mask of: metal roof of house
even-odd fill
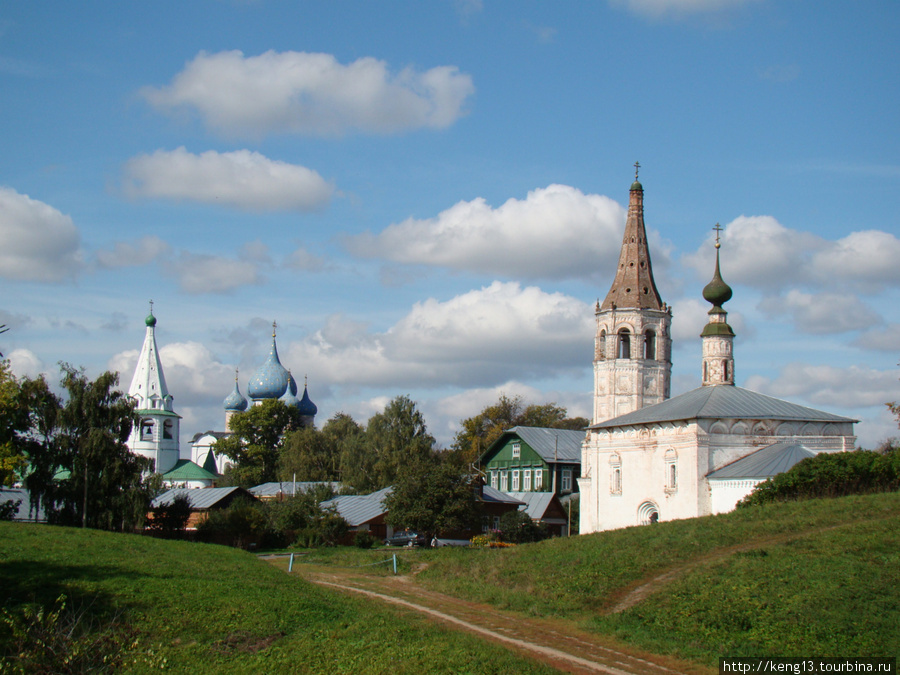
[[[582,430],[575,430],[521,426],[517,426],[507,430],[493,443],[483,456],[487,455],[507,442],[509,436],[517,436],[549,463],[560,462],[580,462],[582,445],[586,432]]]
[[[215,480],[217,475],[198,465],[191,460],[181,459],[176,462],[174,467],[166,473],[162,474],[162,478],[167,481]]]
[[[384,498],[392,492],[392,487],[390,486],[368,495],[342,495],[320,503],[323,508],[333,507],[342,518],[347,522],[350,527],[356,527],[372,520],[384,514],[386,510],[382,503]]]
[[[814,452],[802,445],[790,443],[777,443],[763,448],[708,474],[707,479],[734,479],[767,478],[785,472],[803,459],[815,456]]]
[[[337,482],[302,482],[284,481],[282,482],[270,482],[249,488],[250,492],[257,497],[261,498],[278,496],[279,494],[286,495],[303,494],[318,486],[328,486],[335,492],[341,488],[341,483]]]
[[[482,489],[482,501],[489,502],[524,505],[523,501],[489,486],[485,484]]]
[[[588,428],[597,429],[630,426],[653,423],[700,419],[776,419],[780,420],[854,423],[858,421],[792,403],[736,386],[720,385],[716,386],[703,386],[657,404],[593,425]]]
[[[235,492],[242,493],[253,499],[252,495],[241,487],[222,487],[220,488],[175,488],[163,493],[152,500],[151,507],[168,506],[180,495],[187,496],[192,509],[207,509],[215,506]]]
[[[524,510],[527,515],[534,520],[542,520],[556,493],[548,492],[511,492],[506,494],[514,499],[524,503],[525,508],[519,510]]]
[[[46,519],[42,503],[38,504],[36,511],[31,511],[30,496],[30,492],[22,488],[0,488],[0,505],[8,501],[18,502],[17,510],[12,516],[13,520],[35,522],[44,522]]]

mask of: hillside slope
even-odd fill
[[[163,540],[89,530],[0,522],[0,659],[14,647],[13,629],[23,627],[29,603],[47,608],[31,627],[52,632],[57,598],[65,593],[67,610],[85,614],[79,625],[90,627],[88,639],[69,649],[88,661],[92,673],[120,647],[124,649],[120,663],[106,663],[110,671],[146,672],[164,666],[177,672],[254,673],[410,673],[433,672],[455,673],[552,672],[540,665],[465,634],[444,630],[430,623],[365,600],[344,596],[288,575],[248,553],[225,547]],[[84,672],[77,669],[52,669],[47,652],[36,660],[48,672]],[[14,659],[0,666],[2,672],[22,663]],[[27,650],[37,650],[37,639],[27,640]]]
[[[716,665],[717,657],[737,655],[900,656],[900,493],[769,505],[706,518],[669,522],[498,550],[461,550],[434,556],[417,581],[442,592],[534,615],[568,618],[642,648]]]

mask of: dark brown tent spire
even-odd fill
[[[617,272],[610,290],[601,306],[601,310],[608,310],[613,308],[646,309],[664,310],[664,306],[654,281],[644,222],[643,207],[643,189],[637,178],[640,165],[636,163],[635,181],[630,188],[630,199],[621,252]]]

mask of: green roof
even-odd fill
[[[172,469],[162,475],[163,479],[170,481],[212,480],[214,480],[217,476],[189,460],[183,459],[178,461]]]

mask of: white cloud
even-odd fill
[[[854,342],[855,345],[864,349],[868,349],[880,351],[897,352],[900,345],[900,324],[895,323],[891,324],[878,326],[867,331],[860,335]]]
[[[128,160],[124,166],[123,190],[131,197],[161,198],[223,205],[250,211],[306,211],[320,208],[329,202],[334,190],[333,185],[324,180],[318,173],[305,167],[269,159],[259,153],[246,150],[223,153],[208,151],[196,156],[181,147],[172,151],[158,150],[150,155],[141,155]]]
[[[260,273],[255,262],[247,260],[238,260],[210,255],[192,254],[183,251],[176,259],[165,263],[164,268],[170,273],[176,275],[180,288],[185,292],[194,294],[211,293],[226,293],[247,285],[258,285],[264,283],[264,278]]]
[[[610,0],[611,4],[618,6],[623,6],[634,13],[654,17],[659,17],[665,15],[672,15],[707,12],[716,12],[734,8],[755,0]]]
[[[900,267],[895,263],[900,257],[900,239],[888,232],[877,230],[855,232],[836,241],[830,241],[816,235],[786,227],[770,216],[740,216],[726,226],[722,235],[722,274],[726,282],[744,284],[767,291],[784,291],[792,285],[812,285],[817,288],[828,287],[844,290],[848,284],[867,291],[880,291],[886,286],[900,286]],[[695,253],[683,255],[683,264],[696,270],[702,278],[711,278],[715,257],[713,238],[709,238]]]
[[[308,250],[301,246],[294,250],[285,260],[285,266],[297,270],[313,272],[322,271],[326,266],[324,258],[312,254]]]
[[[827,293],[809,294],[796,289],[791,289],[784,296],[764,298],[760,303],[760,308],[771,316],[789,315],[792,321],[800,332],[816,334],[833,334],[859,330],[880,321],[880,317],[856,296],[851,294]]]
[[[33,352],[27,349],[19,348],[4,356],[8,359],[12,372],[18,377],[23,377],[34,378],[41,374],[47,375],[47,370],[46,366],[40,358]],[[48,381],[52,383],[52,379],[48,377]]]
[[[873,406],[882,406],[885,402],[897,399],[898,371],[881,371],[863,366],[838,367],[827,365],[816,365],[792,363],[783,368],[779,376],[773,379],[757,375],[747,377],[747,388],[784,399],[802,398],[812,404],[830,408],[852,409]]]
[[[258,136],[270,133],[295,133],[319,135],[337,135],[349,132],[385,134],[420,128],[445,128],[462,116],[464,102],[474,91],[471,77],[450,66],[436,67],[421,73],[410,67],[392,74],[385,62],[371,57],[361,58],[347,65],[340,64],[331,54],[269,51],[258,56],[245,56],[240,50],[212,54],[200,52],[165,88],[144,87],[141,94],[157,109],[166,112],[187,108],[196,112],[208,126],[226,134]]]
[[[574,188],[562,184],[531,191],[524,200],[510,199],[495,210],[482,198],[460,202],[431,219],[411,219],[389,226],[379,234],[367,233],[344,240],[351,253],[363,257],[379,257],[398,263],[430,265],[519,278],[560,278],[610,276],[620,253],[625,210],[614,200],[598,195],[586,195]]]
[[[133,242],[116,242],[111,250],[97,250],[96,257],[99,266],[103,268],[115,268],[146,265],[170,254],[172,249],[170,245],[155,235],[149,235]]]
[[[290,346],[286,362],[306,369],[318,379],[335,385],[440,387],[449,385],[472,386],[493,386],[512,377],[551,376],[561,369],[582,368],[589,355],[594,323],[591,306],[559,293],[548,294],[535,287],[521,288],[519,284],[494,282],[491,286],[464,294],[445,302],[432,299],[416,304],[407,315],[384,333],[369,332],[366,326],[335,315],[320,330],[303,341]]]
[[[83,266],[79,232],[71,218],[45,203],[35,200],[8,187],[0,186],[0,273],[3,278],[14,280],[48,282],[57,282],[75,277]]]

